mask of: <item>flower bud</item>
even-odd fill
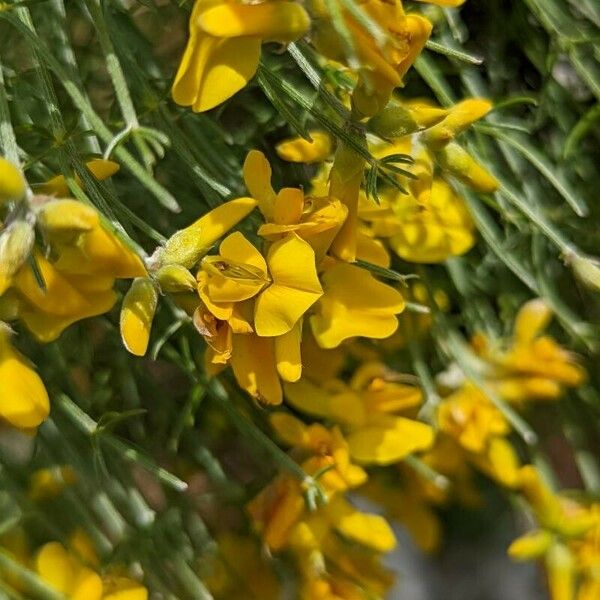
[[[553,536],[546,530],[540,530],[521,536],[512,542],[508,549],[508,554],[513,560],[524,561],[535,559],[545,554],[553,540]]]
[[[159,269],[156,274],[156,277],[162,292],[176,293],[183,292],[187,292],[196,290],[197,286],[196,280],[189,270],[182,266],[177,264],[168,264]]]
[[[571,266],[576,277],[589,288],[596,291],[600,291],[600,261],[594,257],[575,255],[570,260]]]
[[[147,350],[153,318],[156,310],[158,297],[156,289],[152,281],[148,278],[137,278],[133,282],[124,299],[120,316],[120,329],[122,340],[128,351],[137,356],[144,356]]]
[[[30,254],[35,240],[35,234],[32,224],[26,220],[21,220],[11,223],[0,235],[0,295],[11,285],[12,277],[26,261]]]
[[[450,143],[435,154],[438,163],[443,170],[447,171],[464,184],[479,192],[488,193],[496,191],[500,186],[499,182],[484,168],[460,146],[455,143]]]
[[[384,110],[370,119],[368,123],[369,129],[378,136],[384,139],[397,138],[412,134],[421,128],[413,117],[411,110],[401,105],[389,105]]]
[[[425,131],[422,135],[422,141],[431,148],[438,149],[442,148],[473,123],[482,118],[492,109],[492,104],[487,100],[479,98],[470,98],[459,103],[454,106],[446,118],[436,125]]]
[[[3,203],[9,200],[18,200],[25,194],[26,186],[25,181],[20,171],[10,162],[4,158],[0,158],[0,203]]]

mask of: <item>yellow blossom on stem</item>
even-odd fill
[[[309,28],[310,22],[308,15],[300,3],[283,0],[271,0],[250,4],[239,2],[196,0],[189,22],[190,37],[173,85],[172,95],[176,103],[185,106],[191,106],[195,112],[203,112],[220,104],[242,89],[254,75],[258,67],[262,42],[274,41],[284,43],[292,42],[303,36]]]

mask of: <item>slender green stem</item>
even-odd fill
[[[155,463],[139,450],[127,444],[118,438],[107,432],[101,432],[100,437],[102,442],[119,456],[130,462],[136,463],[143,467],[151,473],[161,482],[179,492],[185,491],[188,487],[186,483]],[[98,427],[97,423],[64,394],[58,394],[53,403],[76,425],[79,430],[91,438],[97,435]]]

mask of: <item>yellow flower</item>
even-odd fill
[[[451,187],[442,179],[434,178],[428,195],[419,197],[398,195],[394,203],[394,209],[398,222],[398,232],[388,239],[388,243],[397,255],[408,262],[425,263],[434,263],[441,262],[452,256],[456,256],[466,253],[475,243],[474,224],[463,200],[455,194]]]
[[[104,159],[94,159],[87,162],[85,166],[96,180],[101,181],[107,179],[119,171],[120,167],[116,162]],[[70,195],[70,190],[63,175],[59,175],[52,178],[46,182],[36,187],[36,191],[41,194],[63,198]],[[81,180],[79,176],[75,175],[76,182],[81,185]]]
[[[173,85],[173,98],[178,104],[191,107],[196,112],[206,111],[222,103],[243,88],[254,75],[258,67],[262,42],[273,41],[284,43],[292,42],[303,36],[309,28],[310,20],[305,10],[299,3],[282,0],[271,0],[250,4],[239,2],[196,0],[189,23],[190,37]]]
[[[289,162],[308,163],[319,163],[324,161],[331,156],[332,148],[332,144],[331,139],[327,133],[320,131],[308,131],[312,141],[309,141],[301,137],[290,138],[279,142],[276,146],[276,151],[279,157]]]
[[[488,444],[493,437],[502,436],[508,433],[510,429],[508,423],[500,412],[490,401],[483,392],[473,385],[468,383],[443,400],[438,408],[437,421],[440,429],[455,439],[467,450],[476,454],[485,452]]]
[[[220,246],[220,255],[207,257],[203,260],[201,268],[207,275],[206,287],[199,290],[202,298],[210,309],[212,304],[221,304],[226,311],[228,305],[255,297],[253,329],[259,337],[281,336],[290,332],[302,316],[323,294],[316,270],[314,252],[309,244],[293,233],[272,244],[267,253],[266,259],[241,233],[237,232],[227,237]]]
[[[0,322],[0,418],[20,429],[30,429],[38,427],[47,417],[49,413],[49,398],[43,382],[28,362],[12,345],[10,340],[11,334],[10,329],[4,324]]]
[[[0,205],[10,200],[20,200],[25,193],[26,189],[26,183],[20,171],[9,161],[0,157]]]
[[[400,461],[410,453],[428,448],[433,443],[433,431],[430,426],[395,414],[419,405],[423,397],[417,388],[385,380],[392,375],[383,365],[368,363],[358,369],[351,382],[351,387],[346,386],[340,381],[331,381],[323,387],[319,387],[305,379],[285,385],[286,401],[295,408],[309,414],[332,420],[343,426],[351,457],[361,464],[390,464]]]
[[[348,444],[342,435],[339,429],[335,427],[330,430],[317,423],[306,426],[303,422],[288,414],[280,412],[271,415],[270,422],[279,437],[287,444],[312,455],[301,463],[304,471],[310,475],[314,475],[323,470],[327,469],[319,478],[319,482],[327,492],[338,492],[359,486],[367,480],[367,473],[360,467],[351,463]]]
[[[499,182],[481,165],[459,145],[457,143],[451,142],[435,153],[436,160],[442,170],[478,192],[489,193],[496,191],[500,186]]]
[[[317,305],[315,314],[310,317],[313,333],[318,344],[324,348],[334,348],[347,339],[359,336],[375,339],[381,339],[392,335],[398,326],[396,315],[404,310],[405,305],[401,294],[389,286],[376,280],[370,273],[361,268],[340,262],[335,262],[326,267],[322,277],[324,292]]]
[[[394,549],[396,545],[395,535],[386,520],[382,516],[360,512],[355,508],[341,495],[336,495],[323,509],[336,531],[348,539],[368,547],[378,552],[388,552]]]
[[[349,11],[342,9],[342,15],[352,38],[353,49],[360,63],[361,68],[359,82],[353,98],[355,106],[362,115],[367,116],[373,115],[385,107],[394,88],[402,85],[404,76],[424,46],[430,34],[432,27],[428,20],[418,15],[405,14],[400,1],[384,2],[380,0],[368,0],[360,3],[359,8],[379,26],[386,35],[383,41],[377,40]],[[342,41],[334,26],[333,18],[324,2],[313,2],[313,9],[316,14],[313,35],[313,43],[322,54],[333,60],[347,64],[350,58]]]
[[[258,234],[271,241],[275,241],[293,232],[309,243],[314,250],[317,263],[324,257],[347,217],[347,208],[338,199],[326,197],[305,197],[301,189],[293,188],[283,188],[276,194],[271,185],[271,166],[262,152],[253,150],[248,153],[244,166],[244,177],[247,188],[258,202],[260,210],[267,222],[258,229]]]
[[[564,387],[576,387],[582,384],[586,375],[584,369],[576,363],[574,356],[562,347],[552,338],[540,334],[551,318],[552,312],[542,299],[534,299],[524,304],[517,314],[511,344],[505,349],[491,345],[483,336],[478,336],[472,341],[477,352],[489,365],[489,371],[486,375],[491,385],[507,400],[513,402],[521,402],[529,400],[556,400],[563,394]]]

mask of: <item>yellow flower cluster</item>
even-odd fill
[[[2,323],[0,334],[0,418],[21,429],[34,429],[49,415],[48,395],[38,375],[11,343],[11,331],[6,322],[20,322],[38,342],[46,343],[57,339],[66,328],[77,321],[108,312],[118,300],[113,288],[116,279],[138,277],[146,272],[143,261],[105,223],[96,209],[65,196],[68,192],[64,177],[56,177],[40,187],[40,193],[33,195],[27,189],[23,177],[11,163],[2,159],[0,163],[0,196],[4,202],[15,204],[0,234],[0,319]],[[118,165],[109,161],[96,160],[88,163],[89,171],[100,180],[118,171]]]
[[[190,37],[172,88],[174,102],[200,112],[216,107],[243,88],[258,70],[263,43],[291,44],[306,35],[324,58],[350,70],[354,87],[346,103],[349,117],[365,131],[365,156],[322,131],[311,131],[312,141],[289,137],[275,147],[282,160],[314,165],[310,193],[296,186],[274,189],[271,163],[261,151],[250,150],[242,168],[247,195],[229,200],[175,233],[146,260],[132,250],[95,208],[70,198],[65,177],[56,177],[32,192],[16,166],[0,159],[0,201],[5,219],[0,235],[0,419],[22,430],[36,429],[49,415],[50,403],[42,379],[13,345],[9,322],[25,328],[40,343],[52,342],[74,322],[108,312],[116,304],[115,280],[132,279],[121,305],[119,327],[124,346],[133,356],[146,356],[160,299],[167,296],[186,313],[205,348],[204,367],[208,379],[230,367],[238,386],[269,409],[268,424],[294,470],[280,473],[245,506],[254,532],[270,553],[286,552],[298,565],[300,597],[306,600],[357,600],[382,597],[393,581],[380,559],[397,545],[388,517],[403,522],[423,550],[434,551],[440,544],[441,526],[434,508],[452,500],[474,505],[481,501],[474,474],[480,473],[526,500],[540,528],[515,542],[508,552],[517,559],[544,558],[554,600],[573,600],[578,579],[578,600],[590,600],[600,595],[600,509],[550,492],[535,467],[523,464],[511,442],[513,412],[532,402],[554,400],[585,381],[585,372],[575,358],[544,331],[552,315],[541,298],[522,305],[509,338],[498,340],[477,333],[468,348],[477,364],[468,374],[455,364],[428,383],[392,367],[391,353],[427,334],[431,315],[402,315],[408,301],[417,300],[429,313],[445,309],[449,301],[443,292],[430,295],[417,285],[403,291],[376,278],[392,264],[391,251],[406,263],[433,264],[467,253],[476,242],[475,227],[464,197],[464,187],[488,194],[498,190],[498,180],[459,144],[458,136],[493,109],[489,100],[473,97],[446,108],[394,95],[430,36],[432,25],[422,14],[406,12],[401,0],[366,0],[356,3],[364,18],[344,5],[334,14],[330,2],[196,0],[189,22]],[[72,599],[145,600],[147,589],[119,573],[101,577],[96,556],[84,539],[76,538],[66,546],[49,541],[32,556],[18,537],[3,543],[15,559],[64,596]],[[216,533],[218,555],[200,568],[215,598],[280,597],[280,588],[255,539],[226,531]],[[58,474],[40,471],[30,485],[32,501],[58,493],[76,475],[66,466]],[[104,179],[119,169],[112,161],[95,160],[86,165],[94,177]],[[379,169],[392,173],[378,189],[377,203],[362,182]],[[361,511],[356,500],[361,495],[380,504],[386,517]],[[459,6],[463,0],[428,0],[440,6]],[[339,36],[340,19],[352,43]]]

